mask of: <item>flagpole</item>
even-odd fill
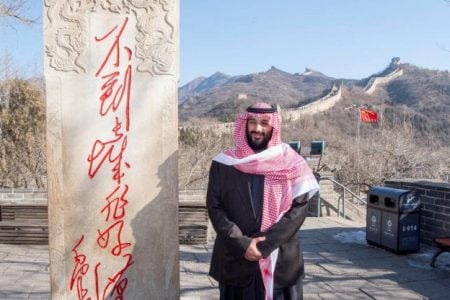
[[[358,197],[360,193],[359,174],[359,170],[360,152],[360,132],[361,114],[361,109],[359,106],[358,110],[358,114],[357,131],[357,160],[356,164],[357,178],[357,185]]]

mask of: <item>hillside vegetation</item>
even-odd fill
[[[190,134],[197,135],[197,139],[207,139],[189,147],[180,134],[180,151],[187,151],[201,144],[212,144],[227,147],[231,147],[231,130],[219,132],[206,124],[232,121],[238,112],[243,111],[249,104],[260,100],[279,105],[285,109],[310,103],[324,95],[330,88],[333,82],[343,83],[342,99],[332,108],[324,112],[312,115],[305,115],[297,122],[283,121],[283,137],[284,141],[301,140],[303,147],[303,154],[309,154],[309,143],[314,140],[325,140],[327,144],[327,151],[322,163],[332,170],[340,181],[363,189],[393,178],[429,178],[448,181],[450,172],[450,136],[449,132],[450,94],[450,77],[447,71],[430,70],[421,68],[408,64],[398,64],[403,70],[403,75],[382,86],[377,87],[373,94],[365,94],[364,88],[367,78],[359,80],[330,78],[320,72],[308,70],[303,74],[290,74],[274,68],[262,73],[231,77],[223,83],[191,96],[185,96],[185,101],[179,105],[180,123],[187,126],[185,132],[195,124],[203,129],[201,133],[193,131]],[[204,182],[207,175],[209,163],[205,163],[203,168],[198,165],[194,168],[188,162],[182,162],[191,172],[190,180],[181,181],[180,184],[195,184],[194,172]],[[375,124],[362,123],[358,125],[359,107],[366,107],[379,113],[379,122]],[[208,162],[222,147],[214,147],[213,151],[200,151]],[[246,99],[239,99],[238,94],[246,94]],[[228,135],[228,140],[224,142],[224,134]],[[383,70],[376,75],[384,74]],[[179,176],[183,177],[182,169]]]
[[[378,87],[374,93],[369,95],[364,92],[365,79],[360,80],[331,78],[317,71],[307,70],[301,74],[290,74],[273,67],[266,72],[233,77],[220,73],[214,74],[213,78],[199,78],[180,89],[179,115],[181,127],[179,137],[179,181],[181,187],[205,186],[211,158],[223,149],[232,147],[231,129],[220,129],[217,124],[234,120],[236,114],[255,101],[264,101],[279,105],[284,109],[307,104],[321,97],[329,91],[333,83],[343,84],[341,100],[333,107],[323,112],[312,115],[305,115],[297,122],[283,121],[283,137],[284,141],[301,140],[303,147],[302,154],[307,155],[310,141],[325,140],[327,144],[326,154],[323,158],[321,166],[333,171],[340,181],[364,189],[372,185],[382,183],[384,179],[401,178],[428,178],[449,181],[450,167],[450,143],[449,126],[450,98],[450,77],[447,71],[429,70],[406,64],[400,64],[404,71],[403,75],[383,86]],[[0,187],[46,187],[45,126],[45,92],[41,78],[32,80],[12,79],[0,81]],[[363,106],[377,111],[380,117],[378,124],[358,123],[358,108]]]

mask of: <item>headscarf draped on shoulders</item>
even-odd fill
[[[235,148],[227,150],[214,157],[215,161],[232,166],[245,173],[264,176],[264,187],[261,231],[266,231],[282,217],[284,213],[290,209],[293,203],[293,199],[306,193],[310,199],[319,189],[318,184],[306,161],[287,144],[281,142],[281,120],[273,106],[265,103],[258,103],[251,106],[236,118],[234,125],[233,139],[235,144]],[[269,124],[272,128],[272,135],[266,150],[255,153],[248,143],[246,135],[247,127],[247,121],[250,116],[257,118],[264,116],[270,117]],[[259,261],[266,292],[266,299],[271,299],[273,292],[273,274],[278,253],[278,248],[266,258]]]

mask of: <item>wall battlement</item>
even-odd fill
[[[335,105],[338,101],[342,99],[342,84],[338,84],[334,83],[329,93],[323,97],[320,98],[306,105],[295,108],[287,109],[281,111],[281,115],[283,120],[295,121],[299,119],[304,115],[311,115],[327,110]]]
[[[390,73],[384,76],[374,76],[370,78],[367,84],[364,89],[365,93],[370,94],[371,94],[376,90],[377,86],[386,84],[394,79],[399,77],[399,76],[403,75],[403,69],[399,67]]]
[[[332,87],[329,93],[326,95],[305,105],[294,108],[282,109],[280,113],[283,120],[290,121],[296,121],[305,115],[311,115],[325,111],[329,109],[342,99],[342,94],[343,84],[333,83]],[[386,84],[402,75],[404,71],[400,65],[400,57],[394,57],[389,65],[385,70],[370,77],[363,91],[368,94],[372,94],[378,86]],[[221,132],[231,132],[233,127],[233,122],[229,122],[227,123],[221,123],[199,126],[198,127],[217,130]],[[313,71],[307,69],[303,75],[309,74]],[[187,127],[179,127],[179,129],[185,128]],[[189,127],[190,129],[197,126]]]

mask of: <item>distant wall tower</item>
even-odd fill
[[[247,94],[245,93],[239,93],[238,96],[238,100],[246,100],[247,98]]]

